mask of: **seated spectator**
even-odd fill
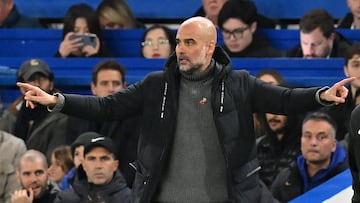
[[[14,192],[11,197],[11,203],[51,203],[55,198],[59,190],[58,190],[57,186],[50,181],[48,181],[47,171],[48,165],[46,158],[41,152],[34,150],[28,150],[21,157],[19,161],[16,176],[23,189]]]
[[[141,55],[146,58],[168,58],[172,52],[174,52],[176,44],[175,39],[175,35],[173,31],[167,27],[166,27],[162,25],[154,25],[146,30],[143,35],[142,37],[141,44],[142,46]]]
[[[92,202],[109,202],[113,203],[118,202],[125,203],[130,202],[130,190],[127,186],[125,180],[117,169],[119,162],[116,157],[116,148],[111,138],[102,136],[99,133],[98,137],[92,139],[86,142],[84,149],[84,159],[81,165],[78,167],[72,187],[68,190],[61,191],[54,202],[57,203],[61,202],[68,203],[77,203],[92,200]]]
[[[304,15],[300,20],[299,24],[300,34],[300,44],[288,50],[286,54],[287,57],[319,58],[344,57],[346,50],[350,46],[350,42],[343,37],[340,33],[335,32],[334,23],[334,19],[328,12],[323,9],[315,9],[307,12]]]
[[[40,105],[33,109],[27,108],[25,102],[22,102],[22,105],[16,117],[14,132],[14,135],[24,140],[28,149],[35,149],[45,154],[48,158],[50,160],[51,153],[55,147],[66,144],[66,133],[68,116],[61,113],[51,113],[48,111],[46,106]],[[17,80],[38,86],[41,89],[52,94],[59,91],[54,88],[54,76],[46,62],[39,59],[32,59],[24,62],[19,69],[17,73]],[[20,91],[25,95],[25,90],[20,87]]]
[[[68,143],[71,143],[79,134],[89,131],[93,131],[107,136],[113,139],[118,149],[118,153],[117,156],[120,162],[119,167],[120,170],[124,176],[130,188],[131,187],[135,176],[135,170],[128,164],[136,161],[137,150],[137,146],[139,134],[137,126],[139,121],[138,117],[129,117],[120,121],[90,121],[72,117],[70,117],[71,121],[69,123],[69,133],[67,134],[73,136],[68,138]],[[100,62],[94,67],[92,75],[91,92],[92,90],[93,95],[104,97],[124,89],[126,87],[125,78],[125,68],[120,64],[113,60],[105,60]]]
[[[355,107],[355,98],[356,92],[360,87],[360,77],[359,79],[360,71],[360,45],[356,44],[358,45],[353,45],[347,49],[344,58],[345,64],[343,68],[344,74],[348,77],[356,77],[357,79],[353,81],[346,86],[349,92],[344,103],[337,105],[322,108],[322,110],[331,116],[333,120],[337,123],[337,128],[336,137],[338,141],[342,141],[349,130],[349,126],[350,116],[352,111]]]
[[[295,165],[296,158],[300,153],[300,127],[299,120],[297,115],[287,115],[289,116],[266,113],[265,116],[265,134],[257,139],[257,149],[258,159],[260,163],[261,169],[259,172],[260,179],[269,187],[277,175],[281,170]],[[265,82],[276,85],[283,86],[287,86],[285,81],[279,73],[273,70],[264,70],[259,73],[257,77]]]
[[[80,165],[82,162],[84,158],[84,147],[85,143],[94,138],[98,137],[99,135],[98,133],[92,132],[84,132],[76,138],[76,139],[71,145],[71,153],[73,161],[74,167],[70,169],[66,175],[62,178],[60,185],[60,189],[63,190],[69,189],[71,184],[72,184],[73,178],[77,169]]]
[[[285,84],[286,84],[285,80],[284,79],[280,73],[273,69],[261,69],[256,75],[256,77],[268,83],[276,85]],[[254,113],[254,129],[255,137],[257,138],[261,136],[265,135],[266,131],[266,122],[265,115],[262,113]]]
[[[0,28],[39,28],[43,27],[37,20],[33,19],[21,14],[18,10],[16,4],[15,6],[14,0],[0,0]]]
[[[220,11],[218,19],[218,25],[221,31],[224,40],[224,44],[222,47],[227,53],[231,57],[281,57],[281,52],[272,47],[267,41],[256,33],[257,25],[257,13],[256,8],[254,3],[247,1],[230,0],[225,3]]]
[[[60,146],[55,148],[52,153],[51,156],[51,163],[49,168],[48,171],[49,180],[53,181],[55,183],[59,186],[63,177],[69,172],[74,165],[71,152],[70,146],[67,146],[63,145],[65,146]]]
[[[126,29],[141,28],[145,28],[145,26],[141,23],[137,21],[131,9],[128,5],[125,0],[102,0],[100,4],[98,5],[97,9],[97,13],[101,27],[104,29]]]
[[[17,115],[21,107],[24,100],[24,96],[22,95],[17,98],[17,99],[7,106],[5,110],[3,112],[0,118],[0,130],[2,130],[9,133],[14,134],[15,124]]]
[[[303,154],[298,157],[296,166],[282,170],[278,175],[272,184],[271,189],[275,198],[282,202],[286,202],[308,191],[333,177],[348,168],[348,163],[346,157],[346,151],[337,142],[335,138],[336,128],[336,123],[327,114],[319,112],[313,112],[306,116],[303,122],[302,128],[301,145],[301,153]]]
[[[16,165],[18,162],[20,157],[25,153],[26,149],[25,143],[21,139],[17,138],[11,134],[0,130],[0,164],[0,202],[5,203],[10,203],[10,198],[12,193],[16,190],[21,189],[21,185],[19,183],[16,179]]]
[[[111,56],[110,52],[104,48],[101,30],[95,10],[88,5],[82,3],[71,6],[67,12],[63,23],[64,24],[62,38],[58,51],[55,55],[55,57],[104,57]],[[71,36],[75,34],[81,35],[96,34],[96,46],[94,47],[90,45],[84,45],[81,38],[77,38],[73,39]]]
[[[202,7],[199,8],[194,15],[195,16],[201,16],[206,17],[210,20],[217,26],[218,24],[218,16],[221,9],[225,2],[229,1],[227,0],[202,0]],[[266,17],[260,14],[258,14],[257,23],[258,21],[258,27],[261,28],[275,28],[277,24],[273,20]],[[241,1],[243,0],[239,0],[237,1]]]
[[[356,29],[360,29],[360,1],[356,0],[346,0],[347,4],[351,12],[347,13],[344,18],[340,19],[340,20],[338,23],[338,28],[347,28],[355,30]]]

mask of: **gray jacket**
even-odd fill
[[[21,189],[20,185],[16,179],[16,170],[15,165],[18,160],[21,156],[26,150],[24,142],[20,139],[4,131],[0,131],[0,164],[0,202],[5,203],[9,203],[11,195],[16,189]]]

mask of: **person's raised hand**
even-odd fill
[[[25,89],[26,93],[25,92],[24,98],[26,101],[26,107],[35,108],[35,107],[37,103],[47,106],[53,106],[55,105],[57,101],[57,97],[49,94],[38,87],[30,84],[26,83],[17,82],[16,84],[17,86],[22,88]]]
[[[357,78],[353,77],[351,77],[342,80],[336,83],[331,87],[325,91],[323,91],[320,95],[320,99],[329,102],[334,102],[335,104],[344,103],[346,98],[348,94],[348,90],[345,86],[346,84],[351,82],[355,80]]]
[[[82,40],[81,38],[70,39],[70,35],[71,36],[75,34],[74,32],[70,32],[66,34],[63,41],[60,43],[59,50],[58,50],[60,54],[62,57],[66,57],[70,55],[72,53],[80,50],[83,45]]]

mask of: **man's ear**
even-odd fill
[[[96,95],[96,86],[92,81],[91,83],[91,91],[93,95]]]
[[[213,40],[212,39],[209,43],[208,53],[209,55],[213,55],[214,52],[216,47],[216,42]]]
[[[255,32],[257,28],[257,22],[253,22],[250,26],[250,30],[252,33],[256,33]]]
[[[114,160],[114,171],[116,171],[118,169],[119,165],[119,160]]]

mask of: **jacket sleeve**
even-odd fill
[[[317,91],[321,89],[320,87],[304,88],[289,88],[273,85],[262,81],[252,76],[249,76],[249,92],[252,104],[255,112],[265,112],[277,114],[283,114],[287,115],[295,113],[301,113],[318,108],[322,106],[316,99],[316,95]]]
[[[359,167],[360,159],[359,155],[360,149],[359,150],[360,142],[360,134],[359,136],[358,131],[360,128],[360,106],[357,106],[353,111],[351,115],[350,126],[350,136],[348,152],[349,157],[348,157],[350,172],[351,170],[352,180],[352,186],[354,193],[352,200],[353,203],[360,203],[360,188],[359,171]]]
[[[108,120],[122,120],[126,118],[131,115],[134,116],[140,114],[142,110],[143,106],[142,82],[141,81],[137,83],[130,86],[125,89],[106,97],[86,96],[78,95],[64,94],[65,100],[64,105],[61,111],[66,114],[89,120],[101,121]]]

